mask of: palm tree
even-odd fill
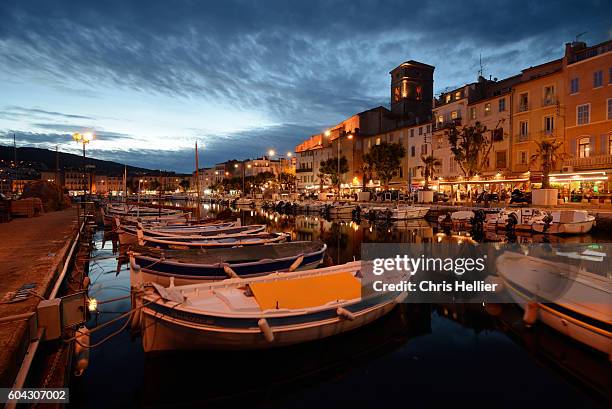
[[[542,174],[542,189],[550,189],[549,173],[556,165],[556,163],[562,160],[567,156],[564,152],[559,151],[564,142],[560,141],[542,140],[544,141],[535,141],[538,147],[536,153],[531,156],[530,165],[534,164],[539,161],[540,163]]]
[[[424,186],[424,190],[429,190],[429,180],[433,178],[434,174],[438,167],[443,166],[440,160],[432,155],[427,156],[421,155],[421,160],[423,163],[423,165],[418,166],[418,169],[423,171],[424,180],[425,180]]]

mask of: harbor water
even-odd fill
[[[522,311],[515,305],[490,306],[475,304],[464,305],[409,304],[397,306],[391,314],[360,330],[312,343],[266,351],[144,354],[139,336],[126,329],[120,332],[124,319],[95,333],[91,340],[92,345],[114,335],[90,352],[90,365],[81,377],[72,379],[70,408],[119,408],[132,407],[155,408],[212,407],[286,408],[338,407],[347,401],[358,407],[439,407],[443,405],[481,407],[514,407],[522,405],[549,407],[596,408],[610,407],[612,367],[605,357],[542,325],[527,329],[522,322]],[[450,242],[459,244],[474,239],[469,233],[440,233],[433,224],[424,220],[377,224],[349,221],[328,221],[318,216],[286,215],[258,210],[236,211],[243,224],[265,223],[270,231],[291,233],[291,240],[321,240],[328,245],[326,264],[337,264],[360,258],[361,243],[376,242],[395,243]],[[121,249],[101,230],[96,233],[89,274],[91,279],[90,296],[98,300],[98,310],[92,314],[87,326],[94,327],[117,317],[131,308],[129,268],[113,257]],[[490,236],[475,239],[493,241],[517,240],[532,241],[550,240],[541,236],[506,237]],[[568,239],[585,242],[610,241],[605,235],[593,234]],[[216,212],[218,208],[206,206],[204,212]]]

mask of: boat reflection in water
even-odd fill
[[[410,306],[401,303],[388,315],[361,329],[326,339],[285,348],[257,351],[235,351],[226,353],[206,352],[147,354],[145,360],[143,402],[143,407],[162,407],[166,405],[173,407],[203,406],[236,406],[248,403],[248,407],[262,405],[283,399],[298,390],[343,377],[356,368],[364,367],[369,363],[402,347],[410,338],[431,332],[431,311],[428,305]]]
[[[475,333],[486,331],[497,331],[505,335],[522,348],[528,352],[530,358],[534,360],[538,365],[551,369],[570,381],[575,386],[585,391],[598,403],[605,407],[610,407],[612,396],[612,365],[603,357],[589,348],[562,335],[545,325],[539,325],[529,328],[525,326],[522,319],[523,313],[518,306],[511,304],[491,304],[487,305],[471,304],[455,304],[453,305],[434,305],[434,310],[443,316],[459,323],[465,327],[472,328]]]

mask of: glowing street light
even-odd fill
[[[87,184],[85,178],[85,169],[86,163],[85,159],[86,155],[86,145],[92,141],[95,137],[94,133],[90,131],[87,131],[83,133],[76,132],[72,134],[72,137],[75,142],[82,144],[83,154],[83,189],[85,194],[87,188]]]
[[[272,149],[270,149],[268,153],[270,157],[275,155],[275,151]]]

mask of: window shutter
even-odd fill
[[[590,156],[595,156],[597,153],[596,136],[593,135],[589,137],[590,139]]]
[[[599,153],[602,155],[604,155],[608,154],[608,135],[604,134],[601,134],[600,137],[600,149]]]
[[[573,157],[577,157],[578,156],[577,153],[576,140],[575,138],[570,141],[570,153]]]

